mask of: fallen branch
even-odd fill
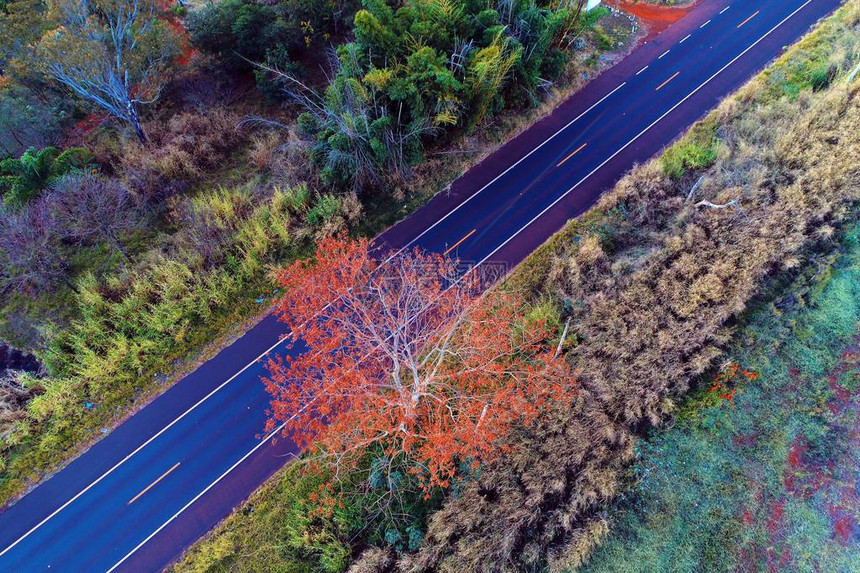
[[[847,83],[850,85],[854,80],[860,72],[860,63],[858,63],[849,75],[847,79]]]
[[[483,149],[472,149],[468,150],[458,150],[435,152],[427,154],[428,157],[433,156],[446,155],[465,154],[469,154],[480,153]]]
[[[715,209],[724,209],[730,207],[735,207],[738,211],[742,211],[741,210],[738,204],[740,199],[739,197],[727,203],[723,204],[715,204],[709,201],[704,200],[699,202],[694,206],[699,207],[705,207]]]
[[[748,220],[750,220],[746,213],[739,205],[740,197],[738,197],[727,203],[721,204],[716,204],[705,200],[701,201],[694,206],[699,207],[704,207],[712,209],[725,209],[730,207],[734,207],[738,213]]]
[[[705,181],[705,177],[703,174],[696,182],[692,187],[687,196],[684,203],[688,203],[693,197],[698,190]]]
[[[571,317],[568,317],[563,331],[555,353],[554,358],[558,358],[562,350],[564,342],[568,333],[571,320]]]

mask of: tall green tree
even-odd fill
[[[19,57],[27,50],[29,45],[38,40],[48,26],[46,18],[47,6],[43,0],[0,0],[0,76],[8,75],[10,62]]]
[[[10,158],[0,161],[0,194],[3,198],[3,203],[12,208],[20,208],[37,196],[59,177],[74,170],[82,168],[90,162],[91,156],[84,148],[72,148],[62,151],[52,146],[37,150],[29,147],[19,158]]]

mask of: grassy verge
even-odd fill
[[[268,150],[278,147],[278,139],[261,137],[251,142],[235,136],[233,117],[225,111],[204,120],[188,114],[173,118],[157,131],[149,131],[159,144],[154,155],[132,147],[121,149],[112,137],[97,154],[108,163],[119,163],[123,154],[141,156],[131,162],[135,178],[154,178],[153,189],[159,189],[162,180],[192,180],[197,191],[174,198],[170,218],[179,229],[165,229],[155,237],[141,237],[134,265],[124,265],[114,253],[84,252],[77,292],[63,289],[61,295],[36,303],[22,299],[5,301],[9,316],[32,304],[43,305],[42,314],[62,316],[70,325],[48,335],[52,346],[42,354],[51,369],[49,378],[29,381],[40,394],[27,405],[26,416],[0,441],[0,502],[14,499],[97,439],[219,347],[232,330],[259,315],[273,289],[269,271],[307,253],[316,237],[346,228],[363,235],[373,235],[417,208],[481,157],[550,110],[557,103],[619,57],[633,42],[620,19],[608,29],[596,27],[547,103],[533,110],[502,113],[478,135],[462,136],[449,145],[451,153],[442,154],[417,167],[415,180],[394,199],[357,205],[355,199],[320,196],[298,184],[279,189],[255,171],[277,172]],[[280,157],[280,162],[304,162],[306,158]],[[220,189],[214,182],[227,180],[231,186]],[[609,48],[617,49],[613,54],[600,55]],[[302,171],[294,166],[283,171]]]
[[[760,374],[755,380],[740,383],[732,402],[716,397],[707,383],[680,406],[675,425],[640,443],[634,468],[635,485],[609,515],[612,532],[582,570],[587,571],[738,571],[759,569],[849,571],[856,567],[860,554],[856,533],[858,525],[856,483],[860,450],[856,438],[860,425],[860,351],[860,247],[856,228],[845,237],[845,252],[832,266],[821,261],[772,302],[749,317],[727,354],[727,359]]]

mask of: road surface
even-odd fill
[[[499,264],[510,269],[573,217],[583,212],[632,165],[654,155],[726,95],[732,92],[839,4],[838,0],[705,0],[689,14],[594,81],[571,99],[458,179],[449,190],[379,237],[381,243],[394,249],[415,245],[480,265]],[[140,411],[62,470],[0,514],[0,571],[158,571],[228,514],[270,476],[290,460],[295,448],[286,440],[261,439],[268,399],[260,380],[266,352],[283,352],[283,326],[270,316]]]

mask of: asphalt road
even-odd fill
[[[464,261],[510,269],[572,217],[581,213],[633,165],[654,155],[727,94],[733,91],[839,4],[839,0],[704,0],[696,9],[559,106],[553,114],[522,133],[456,181],[449,190],[379,237],[379,243],[394,250],[415,245],[436,252],[449,251]],[[288,440],[261,439],[268,397],[259,380],[264,368],[259,358],[269,352],[282,352],[282,327],[271,316],[160,396],[62,470],[0,514],[0,571],[156,571],[170,562],[292,458],[295,448]]]

